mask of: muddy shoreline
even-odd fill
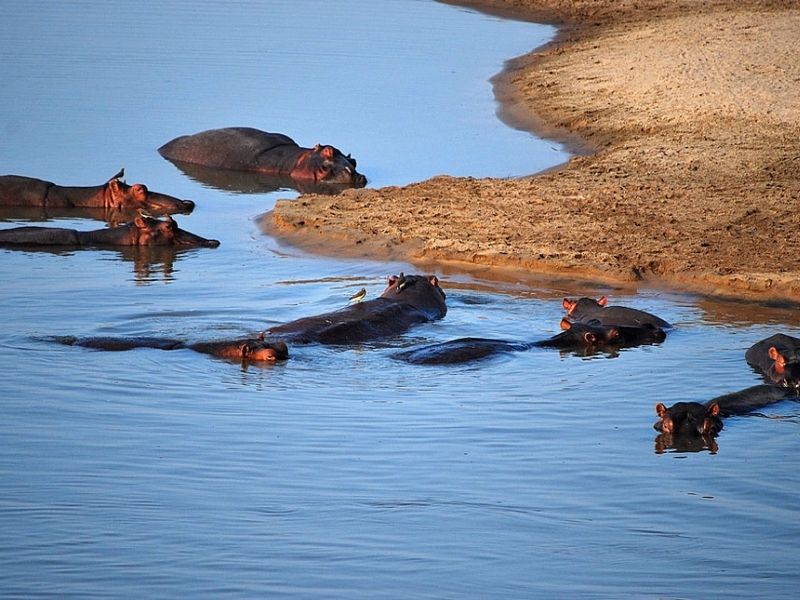
[[[515,279],[523,273],[599,281],[625,286],[663,287],[724,296],[800,301],[800,137],[800,66],[794,48],[800,24],[800,8],[790,2],[719,0],[708,1],[483,0],[449,2],[501,15],[556,24],[560,32],[556,41],[508,62],[507,68],[493,79],[504,122],[564,142],[580,153],[558,169],[517,179],[439,177],[402,187],[352,190],[335,197],[305,195],[294,201],[280,201],[261,221],[265,230],[278,239],[312,252],[379,259],[404,259],[419,266],[442,265],[493,279]]]

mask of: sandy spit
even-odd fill
[[[796,2],[730,0],[488,0],[450,2],[510,16],[558,24],[561,33],[555,42],[509,62],[508,69],[493,79],[506,121],[569,143],[585,152],[556,170],[518,179],[438,177],[404,187],[352,190],[338,196],[305,195],[294,201],[281,201],[261,221],[267,232],[288,243],[319,253],[404,259],[419,266],[446,265],[499,278],[520,272],[599,280],[620,285],[663,287],[727,296],[800,301],[800,11]]]

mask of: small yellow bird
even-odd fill
[[[366,294],[367,293],[365,288],[363,288],[360,290],[355,294],[349,298],[350,303],[356,303],[360,302],[365,298]]]

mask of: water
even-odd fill
[[[797,311],[646,289],[635,294],[602,286],[522,280],[497,283],[439,269],[449,306],[448,317],[395,338],[353,348],[297,347],[287,364],[243,367],[187,351],[107,353],[51,344],[48,335],[147,335],[199,340],[241,336],[293,318],[338,308],[361,286],[374,298],[390,273],[416,271],[408,264],[317,258],[281,245],[261,233],[255,219],[291,191],[251,196],[200,186],[159,156],[154,149],[173,137],[211,127],[247,125],[285,132],[304,144],[327,141],[354,155],[373,186],[398,185],[435,175],[516,176],[554,165],[566,157],[557,145],[508,128],[497,120],[488,78],[508,59],[545,42],[554,31],[425,1],[220,3],[171,1],[164,3],[1,3],[0,170],[75,185],[100,183],[125,165],[129,180],[199,203],[194,215],[177,218],[185,229],[222,240],[222,247],[166,255],[92,251],[54,253],[0,251],[0,411],[0,597],[285,597],[289,598],[793,597],[797,587],[800,477],[792,459],[799,451],[800,404],[786,401],[756,415],[727,420],[716,453],[655,453],[654,403],[706,399],[758,382],[742,358],[748,345],[776,331],[799,335]],[[396,349],[468,335],[528,340],[556,333],[562,296],[601,295],[657,313],[677,325],[665,344],[585,359],[538,350],[456,368],[414,367],[390,359]],[[59,225],[94,229],[99,223],[63,218]]]

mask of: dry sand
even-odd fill
[[[800,301],[800,45],[800,8],[796,2],[667,0],[489,0],[453,3],[560,25],[559,40],[514,61],[493,82],[508,122],[572,144],[588,152],[549,172],[519,179],[436,178],[408,186],[348,191],[337,197],[308,195],[293,201],[280,201],[262,223],[277,238],[316,252],[403,259],[422,266],[452,264],[463,270],[511,276],[516,270],[642,286],[675,288],[721,295]]]

